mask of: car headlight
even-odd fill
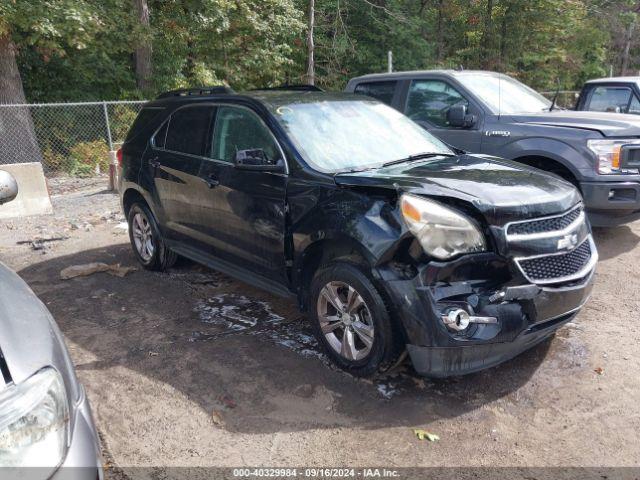
[[[624,169],[620,168],[621,149],[623,145],[636,144],[640,144],[640,139],[623,139],[619,140],[587,140],[588,147],[596,156],[598,160],[597,168],[597,172],[604,175],[613,174],[639,174],[638,169]]]
[[[486,250],[486,243],[483,235],[473,221],[462,214],[437,202],[411,195],[403,194],[400,200],[402,215],[410,231],[417,239],[426,253],[438,259],[445,260],[464,253],[478,252]]]
[[[18,385],[10,386],[0,392],[0,467],[44,467],[53,470],[61,464],[66,451],[69,425],[69,413],[67,399],[63,381],[59,373],[54,368],[45,368]]]

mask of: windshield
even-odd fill
[[[333,173],[377,167],[387,162],[397,160],[424,153],[453,154],[449,148],[411,120],[396,110],[378,102],[359,99],[358,100],[320,101],[309,103],[292,103],[275,108],[275,116],[305,159],[314,168],[320,171]]]
[[[536,91],[512,78],[504,75],[498,76],[470,73],[459,75],[457,78],[463,85],[486,103],[495,114],[510,114],[540,112],[550,108],[551,102]]]

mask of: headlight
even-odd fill
[[[639,174],[638,169],[620,169],[620,154],[622,145],[635,144],[640,144],[640,139],[623,139],[621,140],[587,140],[588,147],[596,156],[598,160],[597,171],[600,174]]]
[[[11,386],[0,392],[0,467],[47,467],[53,470],[60,465],[64,457],[67,443],[69,416],[67,399],[63,381],[59,373],[50,367],[42,370],[20,384]]]
[[[486,250],[486,245],[484,237],[472,220],[454,210],[433,201],[411,195],[404,194],[400,199],[402,215],[409,229],[418,240],[426,253],[438,259],[445,260],[464,253],[477,252]]]

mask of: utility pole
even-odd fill
[[[314,35],[315,11],[314,13],[315,5],[315,0],[309,0],[308,21],[307,46],[308,50],[307,65],[307,83],[310,85],[315,85],[315,73],[314,50]]]
[[[393,71],[393,53],[390,49],[388,52],[388,73],[392,73]]]

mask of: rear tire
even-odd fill
[[[130,207],[128,216],[129,236],[134,254],[141,265],[146,269],[156,271],[164,271],[174,265],[177,259],[177,254],[166,247],[161,235],[154,216],[146,204],[136,202]]]
[[[382,297],[377,289],[360,267],[344,262],[336,262],[321,267],[313,277],[310,289],[309,308],[315,336],[333,362],[341,368],[356,376],[371,376],[391,364],[397,355],[397,351],[391,317]]]

